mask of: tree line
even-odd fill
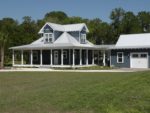
[[[61,24],[67,24],[82,23],[86,23],[88,27],[90,32],[88,33],[87,38],[89,40],[95,44],[115,44],[120,34],[142,33],[146,33],[150,32],[150,12],[142,11],[135,14],[133,12],[129,11],[125,11],[124,9],[120,8],[116,8],[111,11],[109,19],[110,18],[111,22],[110,23],[102,21],[100,18],[90,19],[79,17],[69,17],[65,12],[59,11],[53,11],[45,14],[44,18],[39,20],[33,20],[32,17],[28,16],[23,17],[23,21],[20,23],[12,18],[8,17],[9,18],[4,18],[0,20],[0,60],[1,64],[0,67],[3,67],[3,63],[4,59],[6,64],[10,62],[11,60],[11,52],[8,48],[13,46],[17,46],[31,43],[33,41],[39,38],[38,32],[41,28],[46,22],[51,22]]]

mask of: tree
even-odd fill
[[[0,68],[3,68],[4,66],[4,59],[5,53],[4,52],[6,43],[8,42],[8,34],[6,34],[2,32],[0,32]]]
[[[124,16],[121,22],[120,23],[120,29],[121,33],[126,34],[137,33],[142,32],[140,25],[138,21],[137,15],[136,17],[133,12],[126,12],[124,15]]]
[[[120,30],[121,24],[121,22],[124,16],[125,12],[122,8],[116,8],[113,10],[112,11],[110,15],[110,19],[112,20],[111,24],[113,31],[112,30],[114,39],[118,37],[119,37],[119,36],[121,33],[121,28]]]
[[[67,14],[61,11],[52,11],[54,12],[50,12],[46,14],[44,18],[45,22],[51,22],[58,23],[62,24],[65,20],[65,19],[69,19],[68,18]]]
[[[137,16],[137,17],[139,21],[139,23],[143,32],[150,32],[150,12],[149,12],[141,11],[143,12],[139,12]]]
[[[18,22],[15,20],[11,18],[2,18],[4,19],[0,20],[0,31],[2,35],[3,33],[4,34],[4,37],[9,36],[9,41],[8,39],[7,44],[6,42],[4,48],[5,54],[4,58],[5,56],[5,62],[3,63],[6,63],[10,61],[11,57],[11,53],[9,49],[7,48],[14,46],[15,42],[17,46],[17,42],[13,39],[18,38],[19,41],[19,37],[16,35],[17,33],[16,29],[18,25]],[[1,36],[2,38],[3,35]]]
[[[92,42],[96,44],[100,43],[99,38],[100,38],[98,34],[99,33],[99,29],[100,25],[102,22],[103,21],[98,18],[96,18],[91,20],[90,20],[88,24],[87,23],[90,33],[89,31],[88,38],[91,42]]]

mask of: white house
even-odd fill
[[[85,23],[75,24],[63,25],[51,23],[47,23],[40,29],[39,33],[42,37],[28,45],[19,46],[9,48],[13,50],[12,58],[13,66],[26,67],[80,67],[84,66],[101,65],[106,66],[104,65],[109,65],[110,55],[110,50],[108,50],[114,46],[115,45],[95,45],[88,41],[86,37],[89,31]],[[16,60],[20,59],[20,61]]]

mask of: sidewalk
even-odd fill
[[[149,69],[128,69],[126,68],[122,69],[117,69],[103,70],[81,70],[71,69],[67,70],[67,69],[62,70],[64,69],[60,70],[47,68],[12,68],[8,69],[1,69],[0,72],[130,72],[145,71]]]

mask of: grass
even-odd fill
[[[13,72],[9,73],[0,73],[0,113],[150,113],[150,72],[126,73],[65,73],[59,72],[61,73],[51,72]]]

